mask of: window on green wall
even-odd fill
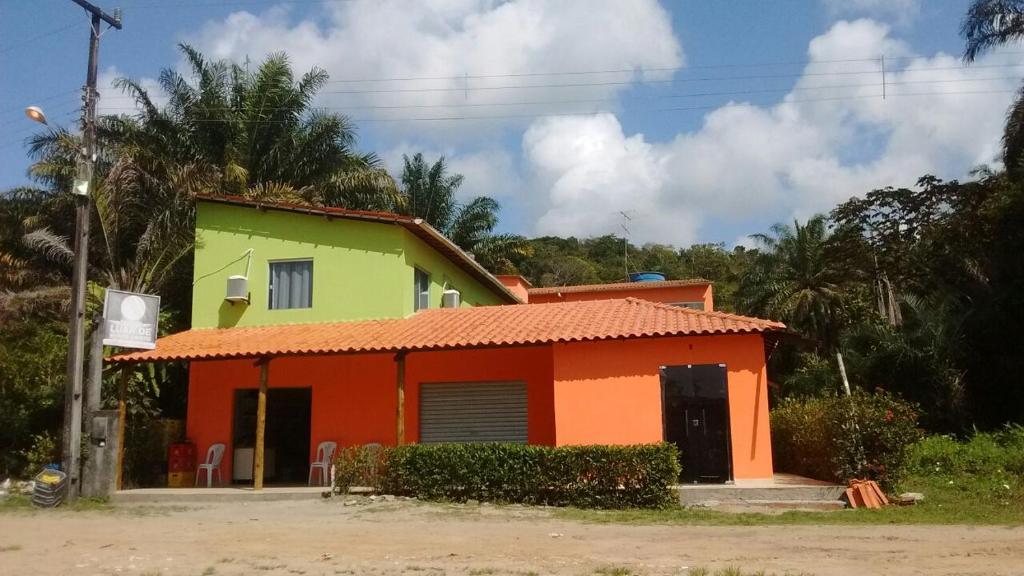
[[[429,307],[429,299],[430,277],[428,273],[417,268],[414,268],[414,311],[418,311]]]
[[[288,309],[311,308],[312,302],[313,264],[311,259],[303,260],[270,261],[270,279],[268,303],[269,309]]]

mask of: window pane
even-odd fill
[[[307,308],[311,307],[312,297],[312,261],[292,261],[290,262],[272,262],[271,267],[270,309]]]
[[[429,308],[429,297],[430,275],[419,269],[414,269],[414,311]]]

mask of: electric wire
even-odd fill
[[[54,29],[49,30],[19,41],[7,46],[0,46],[0,54],[6,54],[26,46],[32,43],[58,34],[80,25],[82,21],[74,21]]]
[[[484,102],[476,103],[458,102],[423,104],[314,106],[318,110],[336,111],[365,110],[385,110],[471,108],[556,105],[571,104],[620,103],[620,98],[602,98],[584,99],[534,100],[503,102]],[[779,88],[663,94],[637,96],[637,100],[678,99],[725,96],[736,96],[814,91],[871,88],[881,88],[881,83],[858,83],[854,84],[831,84],[816,86],[800,86],[788,88]],[[887,82],[887,86],[942,84],[956,84],[1016,80],[1016,75],[967,79],[907,80]],[[106,111],[128,112],[137,111],[135,106],[105,106]],[[232,111],[232,108],[210,107],[202,109],[207,112]],[[269,112],[292,109],[282,107],[268,107],[259,109]]]

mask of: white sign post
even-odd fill
[[[160,296],[131,293],[117,290],[107,289],[106,291],[103,316],[105,320],[103,345],[132,348],[151,349],[156,348],[160,303]]]

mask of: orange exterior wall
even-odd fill
[[[645,288],[580,292],[569,292],[549,294],[529,293],[529,304],[554,302],[619,299],[630,297],[661,303],[696,302],[703,302],[705,311],[713,311],[713,292],[711,284],[698,284],[694,285],[655,288]]]
[[[314,456],[318,442],[332,440],[343,446],[376,442],[393,445],[395,437],[395,416],[397,400],[393,354],[289,357],[273,359],[270,363],[268,388],[311,387],[312,393],[310,453]],[[199,459],[203,460],[210,444],[224,442],[227,448],[222,465],[222,474],[226,483],[231,479],[234,389],[254,389],[259,387],[259,370],[251,359],[219,361],[192,361],[190,369],[186,430],[187,438],[197,446]]]
[[[270,362],[268,388],[311,387],[312,393],[310,453],[314,454],[318,442],[330,440],[345,446],[372,443],[391,445],[396,443],[397,371],[393,354],[314,356],[276,358]],[[554,403],[552,391],[552,358],[550,346],[539,347],[409,353],[406,358],[406,442],[417,442],[419,437],[419,382],[523,381],[527,383],[528,441],[533,444],[554,444]],[[186,428],[187,439],[196,444],[201,460],[212,443],[223,442],[228,447],[221,468],[226,482],[231,476],[234,389],[258,388],[259,370],[251,359],[216,361],[195,361],[191,363]]]
[[[725,363],[727,367],[733,470],[735,480],[771,478],[773,469],[768,415],[767,382],[763,342],[761,335],[719,335],[715,336],[656,338],[558,344],[554,346],[554,389],[556,445],[605,443],[618,444],[660,442],[663,438],[661,384],[659,368],[664,365],[709,364]]]
[[[418,404],[420,383],[503,381],[526,381],[527,391],[528,443],[553,445],[555,441],[555,423],[554,400],[552,389],[552,351],[550,346],[409,353],[406,358],[406,441],[410,443],[419,442],[419,413]]]
[[[721,335],[717,336],[660,338],[560,344],[549,346],[409,353],[406,357],[406,442],[419,441],[419,387],[422,382],[525,381],[527,385],[528,441],[532,444],[558,445],[581,444],[623,444],[657,442],[663,440],[660,366],[676,364],[727,364],[733,467],[735,479],[770,478],[772,473],[765,363],[762,338],[758,335]],[[393,354],[281,357],[271,360],[268,387],[310,387],[312,391],[310,454],[320,441],[333,440],[344,446],[369,443],[395,444],[397,414],[396,367]],[[258,387],[259,371],[252,360],[192,361],[188,396],[187,435],[197,446],[201,459],[212,442],[224,442],[228,447],[221,469],[225,479],[231,478],[232,433],[234,389]]]
[[[524,303],[529,303],[529,295],[528,290],[531,285],[525,278],[519,275],[496,275],[496,277],[506,288]]]

